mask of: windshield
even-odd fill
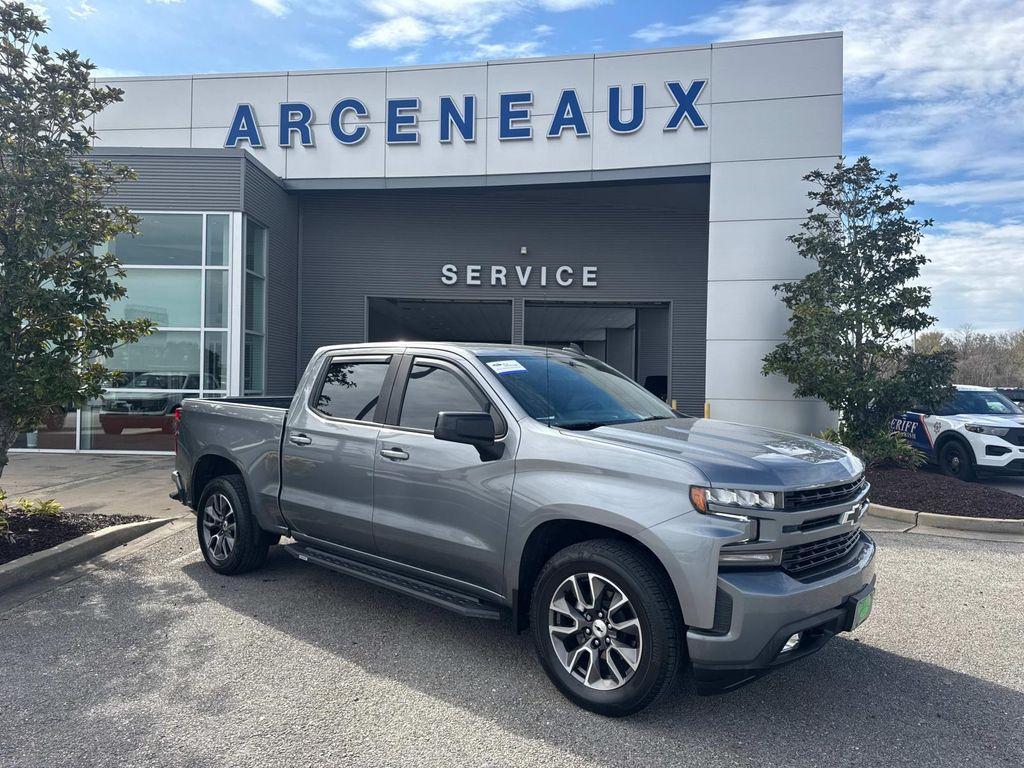
[[[478,358],[489,366],[510,394],[531,417],[551,426],[573,429],[590,429],[606,425],[678,417],[667,404],[609,366],[595,359],[572,356],[561,353],[495,351],[478,353]]]
[[[938,415],[976,414],[999,415],[1015,415],[1024,413],[1013,402],[997,391],[991,390],[982,390],[980,391],[957,391],[952,403],[948,403],[937,411]]]

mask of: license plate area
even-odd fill
[[[874,591],[872,587],[866,591],[850,598],[847,616],[847,632],[857,628],[867,620],[871,613],[873,606],[873,601]]]

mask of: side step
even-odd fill
[[[437,585],[332,553],[299,544],[290,544],[282,547],[298,559],[318,565],[425,601],[467,617],[495,620],[501,620],[502,614],[497,607],[484,602],[474,596]]]

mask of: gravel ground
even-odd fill
[[[0,720],[0,766],[460,766],[864,766],[974,766],[1018,768],[1024,763],[1024,667],[1020,658],[1024,631],[1024,545],[879,533],[879,581],[874,615],[856,634],[835,640],[821,653],[732,694],[699,699],[687,685],[664,704],[627,720],[608,720],[572,707],[547,683],[527,639],[498,624],[464,619],[275,553],[266,569],[242,578],[217,577],[200,560],[192,532],[186,530],[0,615],[0,667],[3,671],[3,716]]]

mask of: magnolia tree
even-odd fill
[[[92,116],[121,97],[121,90],[93,85],[91,77],[94,65],[74,51],[53,52],[37,41],[48,30],[42,19],[22,2],[0,3],[0,300],[0,474],[18,433],[36,428],[66,403],[80,404],[100,393],[111,376],[103,363],[119,344],[135,341],[151,329],[149,321],[110,319],[106,313],[109,302],[124,296],[123,272],[113,255],[97,247],[120,233],[133,233],[136,221],[127,209],[105,204],[119,182],[134,178],[130,169],[88,159],[95,131],[88,125]]]
[[[956,357],[945,349],[923,354],[912,349],[913,335],[936,322],[929,312],[930,290],[916,283],[926,258],[918,249],[923,230],[933,222],[906,216],[914,201],[901,197],[896,175],[874,168],[865,156],[849,166],[842,159],[829,171],[816,170],[803,178],[814,186],[808,195],[814,204],[800,232],[788,238],[817,268],[801,280],[773,286],[792,315],[786,339],[764,358],[763,374],[782,374],[793,384],[796,397],[818,397],[842,415],[838,437],[853,449],[887,440],[889,420],[910,405],[934,406],[950,396]]]

